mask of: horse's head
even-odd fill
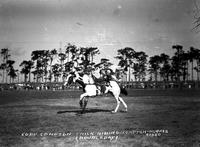
[[[65,82],[64,85],[67,86],[65,85],[70,85],[74,82],[76,81],[74,81],[75,77],[75,74],[74,73],[70,73],[67,77]]]
[[[85,85],[83,81],[82,76],[82,75],[77,72],[72,72],[74,73],[71,73],[68,75],[64,84],[64,86],[68,85],[68,86],[72,84],[73,83],[78,82],[76,83],[80,84],[84,91]]]

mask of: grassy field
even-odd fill
[[[116,104],[115,99],[109,95],[101,97],[90,98],[87,107],[86,112],[82,115],[78,104],[81,91],[0,91],[0,146],[17,147],[58,147],[73,146],[77,147],[82,146],[88,147],[89,146],[130,146],[143,147],[156,146],[154,147],[183,146],[187,147],[191,146],[198,147],[200,144],[200,90],[129,90],[129,94],[127,97],[123,97],[128,106],[128,113],[123,113],[123,107],[121,106],[118,113],[112,115],[111,111],[115,108]]]

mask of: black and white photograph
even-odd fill
[[[0,0],[0,147],[200,147],[200,0]]]

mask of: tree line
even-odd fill
[[[135,81],[145,81],[146,79],[147,74],[149,74],[149,81],[158,81],[158,77],[160,77],[160,81],[190,81],[188,80],[194,81],[194,71],[196,72],[196,76],[198,81],[199,81],[200,65],[200,50],[196,48],[192,47],[190,47],[190,49],[186,51],[183,50],[183,46],[179,45],[173,45],[172,47],[175,51],[173,56],[171,57],[163,52],[159,55],[150,56],[148,62],[147,60],[148,54],[147,56],[145,52],[137,52],[133,49],[128,47],[123,49],[118,50],[118,56],[115,58],[119,59],[119,66],[124,67],[124,71],[128,71],[129,73],[133,68],[133,72],[129,74],[129,77],[132,73],[135,77]],[[130,76],[129,79],[130,81]]]
[[[78,67],[80,66],[85,69],[89,67],[94,65],[96,66],[101,65],[94,62],[94,57],[100,54],[100,50],[96,47],[78,47],[75,45],[69,43],[66,47],[64,52],[58,51],[57,49],[47,50],[36,50],[32,51],[30,60],[23,60],[20,64],[21,69],[15,69],[14,66],[15,62],[10,54],[10,50],[6,48],[1,49],[1,62],[0,67],[2,79],[2,83],[11,83],[23,73],[24,78],[24,82],[63,82],[67,76],[74,66]],[[187,51],[183,50],[183,46],[179,45],[173,45],[174,53],[171,57],[164,53],[159,54],[161,55],[148,56],[145,52],[141,51],[135,51],[132,47],[127,47],[117,50],[117,54],[115,57],[118,61],[119,68],[115,71],[117,77],[119,78],[123,75],[126,75],[129,82],[133,76],[135,81],[167,81],[193,81],[196,79],[199,81],[200,71],[200,50],[191,46]],[[101,63],[110,66],[113,64],[106,58],[101,59]],[[193,78],[196,72],[196,78]],[[34,76],[31,78],[32,74]]]

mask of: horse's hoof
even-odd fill
[[[117,112],[113,111],[111,111],[112,114],[113,112],[113,114]]]

